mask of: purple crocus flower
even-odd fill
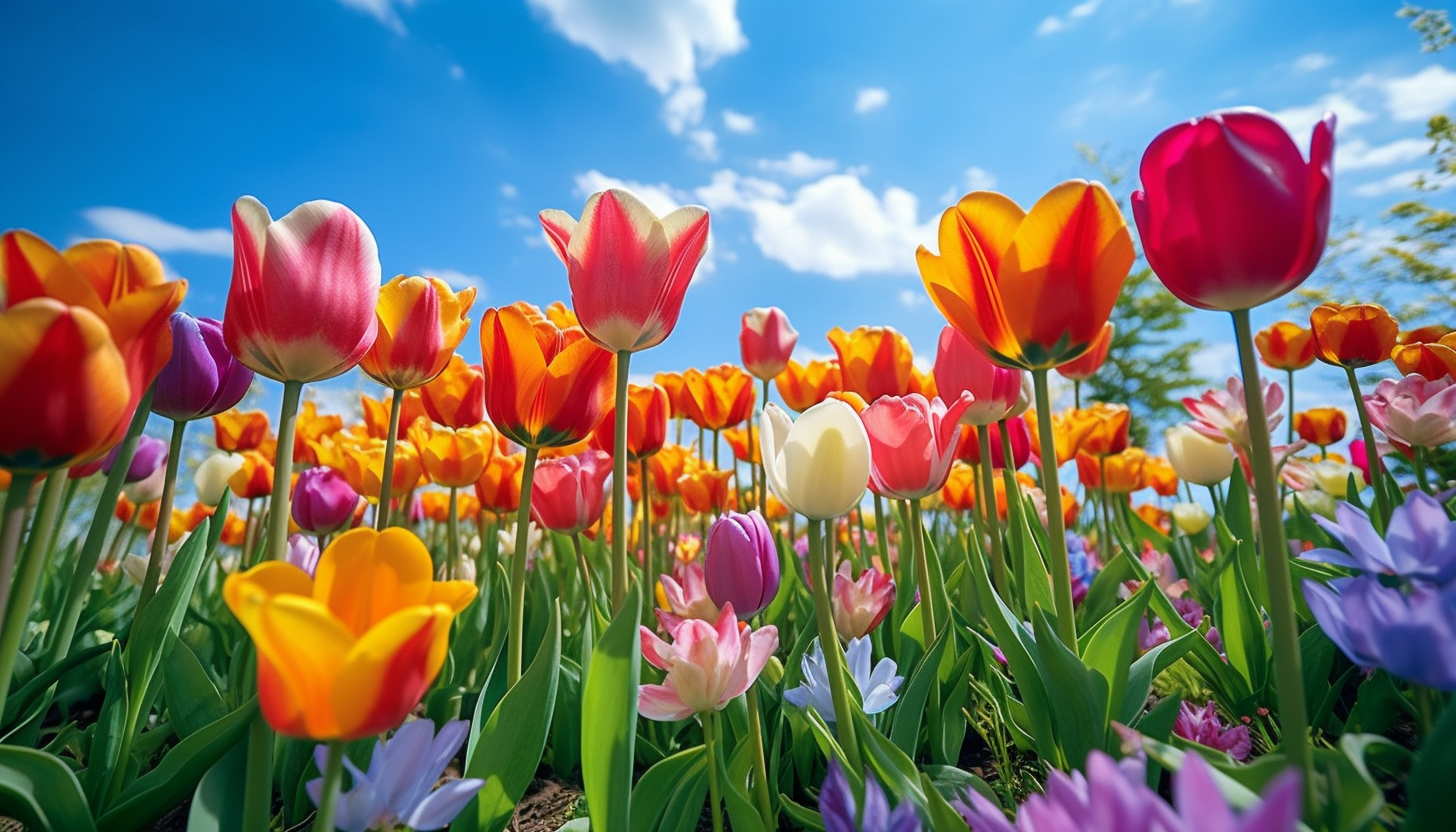
[[[1201,709],[1186,701],[1181,704],[1173,729],[1173,733],[1190,741],[1228,753],[1235,760],[1242,762],[1247,760],[1252,749],[1251,737],[1246,725],[1226,727],[1219,717],[1214,701],[1210,701]]]
[[[730,511],[714,522],[707,536],[704,558],[706,589],[710,598],[720,608],[731,603],[742,619],[748,619],[765,609],[777,594],[780,585],[781,569],[777,548],[772,534],[761,514],[756,509],[746,514]]]
[[[1442,505],[1435,497],[1418,490],[1411,493],[1403,504],[1394,509],[1385,537],[1380,535],[1365,512],[1347,503],[1340,503],[1335,510],[1337,523],[1318,516],[1314,520],[1340,543],[1348,552],[1330,548],[1315,549],[1304,554],[1307,559],[1355,569],[1368,574],[1397,576],[1406,580],[1422,581],[1444,587],[1456,580],[1456,522],[1449,519]]]
[[[178,311],[172,315],[170,322],[173,346],[171,356],[156,378],[152,411],[175,421],[187,421],[209,417],[230,409],[247,393],[255,374],[235,358],[224,344],[221,321],[210,318],[196,318]]]
[[[1336,579],[1327,586],[1307,579],[1303,586],[1306,601],[1322,629],[1350,660],[1366,668],[1381,668],[1398,677],[1440,690],[1456,690],[1456,587],[1442,590],[1420,580],[1405,588],[1384,586],[1379,576],[1367,573],[1356,578]]]
[[[824,824],[825,832],[921,832],[921,822],[911,803],[904,801],[891,812],[883,790],[872,774],[867,774],[865,781],[865,793],[862,811],[856,805],[852,790],[836,759],[830,758],[828,774],[821,788],[818,805]]]
[[[1237,816],[1214,782],[1210,765],[1197,754],[1184,754],[1181,770],[1174,776],[1173,793],[1176,810],[1145,784],[1143,760],[1131,757],[1118,762],[1101,751],[1092,751],[1087,760],[1086,773],[1051,771],[1044,794],[1032,795],[1020,808],[1015,823],[1007,820],[999,804],[974,791],[955,806],[974,832],[1292,832],[1298,824],[1301,798],[1299,774],[1292,771],[1279,776],[1265,792],[1263,803]]]
[[[434,785],[466,739],[469,722],[460,719],[446,723],[436,736],[433,720],[420,719],[403,724],[388,742],[377,740],[367,772],[361,772],[346,756],[343,761],[352,778],[352,787],[340,794],[336,810],[335,829],[354,832],[404,825],[421,832],[444,828],[452,822],[486,781],[474,778],[450,780],[436,789]],[[321,799],[323,779],[317,778],[305,784],[309,796],[316,806]],[[315,751],[315,762],[322,771],[326,762],[327,746],[319,745]]]

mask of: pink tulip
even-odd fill
[[[698,620],[686,620],[672,634],[672,644],[667,643],[646,627],[641,628],[643,654],[649,663],[665,671],[667,675],[662,684],[643,684],[639,693],[639,712],[641,716],[658,721],[676,721],[698,713],[717,711],[745,692],[756,679],[778,646],[778,631],[772,624],[753,631],[739,623],[732,607],[727,605],[713,624]]]
[[[606,499],[606,481],[612,470],[610,454],[597,450],[590,450],[580,454],[540,461],[535,469],[530,505],[531,518],[542,528],[568,535],[580,533],[594,524],[602,516]]]
[[[880,396],[860,414],[870,441],[871,455],[870,481],[876,492],[891,499],[916,500],[935,492],[945,485],[955,455],[960,416],[972,403],[971,393],[963,392],[949,407],[938,397],[929,401],[918,393],[905,396]]]
[[[711,621],[718,617],[720,609],[707,591],[705,568],[700,560],[678,566],[675,576],[664,574],[659,576],[658,594],[659,608],[654,611],[665,632],[672,633],[686,620],[700,620]]]
[[[785,370],[798,340],[798,333],[790,324],[785,313],[777,307],[751,309],[743,314],[739,339],[743,365],[751,375],[762,380],[773,379]]]
[[[261,375],[280,381],[312,382],[338,376],[358,365],[377,335],[376,308],[382,272],[374,237],[362,220],[345,206],[324,200],[309,201],[275,222],[259,200],[246,195],[235,202],[232,214],[235,260],[223,324],[224,344],[243,364]]]
[[[1188,425],[1201,434],[1216,441],[1246,446],[1251,442],[1243,382],[1236,376],[1230,376],[1225,390],[1208,390],[1199,398],[1185,397],[1182,403],[1194,418]],[[1284,391],[1278,383],[1269,382],[1261,379],[1268,431],[1272,432],[1282,419],[1280,410],[1284,400]]]
[[[1023,417],[1014,416],[1006,419],[1007,431],[1012,449],[1012,469],[1017,470],[1024,466],[1031,458],[1030,431]],[[973,465],[980,465],[981,451],[978,434],[975,429],[965,426],[956,453],[956,457]],[[1000,423],[994,423],[988,426],[988,437],[993,468],[998,470],[1006,466],[1002,444]]]
[[[1329,113],[1314,127],[1308,163],[1281,124],[1263,110],[1245,109],[1217,112],[1172,126],[1154,139],[1143,156],[1140,173],[1144,189],[1132,193],[1131,206],[1149,265],[1173,294],[1194,307],[1226,311],[1248,309],[1281,296],[1299,285],[1314,269],[1324,251],[1331,211],[1335,117]]]
[[[959,418],[971,425],[988,425],[1008,416],[1017,406],[1022,390],[1023,371],[1001,367],[993,363],[962,334],[952,326],[946,326],[941,332],[933,372],[938,393],[944,397],[958,397],[964,390],[972,394],[974,402]]]
[[[687,287],[707,246],[709,221],[706,209],[698,206],[681,207],[660,219],[630,191],[612,189],[590,196],[578,221],[558,209],[543,210],[539,216],[552,248],[567,267],[573,307],[584,331],[595,343],[613,352],[636,351],[653,347],[667,338],[676,324]]]
[[[1434,448],[1456,440],[1456,383],[1449,376],[1433,382],[1418,374],[1410,374],[1399,380],[1386,379],[1379,382],[1372,394],[1364,396],[1365,407],[1371,422],[1398,446],[1428,448]]]
[[[847,640],[861,637],[873,631],[881,622],[894,605],[896,586],[890,575],[871,568],[863,571],[857,580],[851,580],[851,566],[847,561],[841,563],[835,575],[831,596],[835,628],[841,637]]]

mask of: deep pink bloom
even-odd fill
[[[1210,701],[1201,709],[1184,700],[1180,707],[1173,730],[1175,735],[1196,743],[1228,753],[1235,760],[1241,762],[1248,760],[1252,747],[1249,729],[1243,725],[1226,727],[1218,715],[1214,701]]]
[[[303,471],[294,486],[291,507],[292,519],[302,530],[312,535],[332,534],[343,529],[353,519],[360,497],[340,472],[328,467],[317,467]]]
[[[971,425],[988,425],[1004,418],[1016,408],[1022,391],[1023,374],[1021,370],[1001,367],[993,363],[958,330],[948,325],[941,332],[933,372],[938,393],[947,399],[959,397],[962,392],[970,392],[974,403],[962,414],[961,419]]]
[[[761,380],[771,380],[785,370],[798,340],[798,332],[793,328],[784,312],[776,307],[751,309],[743,314],[739,339],[743,365],[750,374]]]
[[[699,206],[682,207],[660,218],[630,191],[613,189],[591,195],[586,203],[579,222],[560,209],[543,210],[539,216],[552,248],[567,267],[573,308],[584,331],[595,343],[613,352],[644,350],[665,341],[676,324],[687,287],[708,243],[709,220],[707,210]]]
[[[841,563],[834,577],[831,598],[835,626],[840,636],[848,640],[867,635],[878,626],[893,606],[895,597],[896,587],[890,575],[872,568],[863,571],[857,580],[851,580],[851,565],[846,561]]]
[[[1449,376],[1433,382],[1418,374],[1410,374],[1399,380],[1385,379],[1378,383],[1373,393],[1364,397],[1366,411],[1372,424],[1398,446],[1434,448],[1456,440],[1456,383]]]
[[[859,415],[870,441],[871,455],[870,481],[876,492],[890,499],[919,499],[937,491],[944,486],[954,459],[959,435],[958,420],[972,403],[971,394],[964,392],[948,406],[938,397],[930,401],[917,392],[906,396],[880,396]]]
[[[255,372],[275,380],[310,382],[336,377],[356,366],[377,336],[376,307],[382,274],[375,239],[363,221],[344,205],[323,200],[304,203],[279,220],[272,220],[267,209],[255,198],[245,195],[233,205],[234,267],[223,323],[224,340],[229,350]]]
[[[1185,397],[1182,402],[1194,419],[1189,426],[1201,434],[1217,441],[1245,446],[1251,443],[1243,382],[1236,376],[1230,376],[1225,390],[1208,390],[1200,398]],[[1280,384],[1261,379],[1268,431],[1272,433],[1282,419],[1281,407],[1284,401],[1284,392]]]
[[[1249,309],[1284,295],[1309,277],[1323,253],[1329,224],[1332,189],[1335,116],[1327,113],[1313,131],[1308,163],[1282,125],[1270,115],[1255,108],[1216,112],[1175,125],[1155,138],[1143,155],[1140,170],[1143,189],[1132,194],[1131,207],[1149,265],[1173,294],[1194,307],[1226,311]]]
[[[580,533],[595,523],[602,516],[606,498],[605,483],[613,468],[610,454],[597,450],[589,450],[576,455],[542,460],[536,465],[530,501],[531,518],[542,528],[568,535]]]
[[[748,619],[766,609],[779,590],[781,569],[777,547],[771,531],[760,513],[754,510],[746,514],[730,511],[715,521],[709,531],[704,556],[705,581],[708,594],[716,604],[725,605],[731,604]]]
[[[669,644],[645,627],[641,627],[642,653],[649,663],[667,672],[662,684],[643,684],[639,693],[639,712],[641,716],[658,721],[676,721],[695,714],[719,710],[736,697],[742,695],[758,676],[778,646],[778,630],[770,624],[755,631],[741,625],[729,604],[712,624],[699,620],[685,620],[671,635],[673,641]]]

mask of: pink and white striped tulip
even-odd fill
[[[642,649],[647,662],[667,672],[663,684],[642,684],[639,693],[639,712],[641,716],[658,721],[676,721],[698,713],[717,711],[745,692],[756,679],[777,648],[779,639],[776,627],[769,625],[754,631],[739,623],[730,603],[724,608],[713,624],[699,620],[686,620],[673,632],[670,644],[645,627],[641,627]]]
[[[254,372],[277,381],[311,382],[335,377],[357,366],[377,336],[376,306],[382,274],[375,239],[363,221],[346,206],[323,200],[308,201],[275,222],[259,200],[245,195],[233,205],[234,269],[223,322],[224,341],[229,351]]]
[[[743,365],[750,374],[761,380],[772,380],[786,369],[798,339],[798,333],[792,326],[783,310],[776,307],[750,309],[742,315],[739,340]]]
[[[970,425],[989,425],[1010,415],[1019,415],[1016,411],[1022,391],[1024,374],[1021,370],[1005,368],[994,364],[957,329],[947,325],[941,332],[933,372],[938,393],[944,397],[957,397],[965,390],[973,396],[973,404],[958,418]]]
[[[890,575],[872,568],[863,571],[857,580],[851,579],[851,567],[847,560],[840,564],[834,577],[831,598],[835,628],[842,638],[849,640],[867,635],[879,625],[894,605],[896,586]]]
[[[1249,446],[1251,439],[1243,382],[1236,376],[1230,376],[1225,390],[1208,390],[1200,398],[1187,397],[1183,399],[1184,406],[1195,419],[1187,425],[1197,432],[1216,441],[1244,446]],[[1268,431],[1272,433],[1282,419],[1281,408],[1284,401],[1284,391],[1279,384],[1261,379]]]
[[[573,309],[584,331],[594,343],[614,352],[633,352],[653,347],[667,338],[676,324],[687,287],[707,247],[709,222],[706,208],[686,205],[660,218],[637,197],[627,190],[612,189],[589,196],[579,221],[559,209],[542,210],[539,217],[553,250],[567,267]]]
[[[964,391],[949,406],[938,397],[928,400],[918,393],[905,396],[882,396],[869,405],[860,415],[870,442],[871,454],[870,481],[876,492],[890,499],[917,500],[937,491],[945,485],[957,448],[959,436],[959,418],[973,403],[972,394]]]

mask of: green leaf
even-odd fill
[[[1127,581],[1145,578],[1126,554],[1119,552],[1095,576],[1086,596],[1077,609],[1080,630],[1088,630],[1119,603],[1118,592]]]
[[[951,637],[952,627],[946,627],[935,640],[929,651],[916,666],[908,678],[897,703],[890,733],[891,740],[906,754],[914,756],[918,748],[920,727],[931,686],[938,683],[937,676],[941,658]]]
[[[1130,726],[1135,726],[1146,705],[1155,678],[1194,648],[1194,640],[1205,640],[1205,635],[1191,629],[1182,635],[1157,645],[1133,662],[1127,674],[1126,686],[1117,720]]]
[[[135,622],[128,640],[126,652],[127,677],[134,695],[146,696],[154,675],[169,647],[169,641],[177,636],[200,571],[207,559],[210,518],[205,518],[177,553],[164,581],[151,601]]]
[[[1015,579],[1021,592],[1022,610],[1028,617],[1036,606],[1049,610],[1055,608],[1048,569],[1042,550],[1045,546],[1045,540],[1035,532],[1040,530],[1040,522],[1035,523],[1039,529],[1033,530],[1030,525],[1037,515],[1030,505],[1024,502],[1018,515],[1019,519],[1008,542],[1010,550],[1008,559],[1014,567]]]
[[[798,826],[814,832],[824,832],[825,828],[822,817],[817,810],[809,808],[797,803],[787,795],[780,793],[779,798],[779,803],[784,813]]]
[[[105,672],[106,692],[97,720],[92,728],[84,782],[89,803],[93,806],[104,807],[107,789],[111,784],[115,768],[127,762],[119,759],[126,722],[130,696],[122,657],[124,652],[117,642],[111,642],[112,649]]]
[[[227,715],[227,709],[215,685],[193,651],[186,642],[179,639],[174,642],[168,661],[162,667],[163,684],[169,715],[180,740]]]
[[[1215,648],[1200,636],[1200,640],[1192,641],[1186,659],[1204,677],[1219,704],[1231,713],[1245,715],[1251,712],[1253,697],[1243,676],[1229,666]],[[1184,620],[1161,589],[1157,588],[1153,592],[1150,601],[1150,609],[1166,626],[1172,639],[1190,632],[1198,632]]]
[[[1040,652],[1047,690],[1057,692],[1052,699],[1053,716],[1057,729],[1057,740],[1067,765],[1074,768],[1081,768],[1089,751],[1103,747],[1109,727],[1107,717],[1109,684],[1099,673],[1090,669],[1059,639],[1044,610],[1038,609],[1032,613],[1037,648]]]
[[[762,818],[752,799],[748,796],[747,787],[749,772],[752,766],[752,745],[747,742],[740,744],[730,763],[723,769],[726,773],[723,791],[723,796],[728,815],[730,828],[736,832],[766,832]],[[719,747],[721,759],[722,743]]]
[[[561,653],[561,619],[559,603],[554,603],[544,639],[528,669],[500,701],[480,730],[473,756],[466,761],[464,776],[484,780],[485,784],[454,823],[464,832],[499,832],[509,823],[515,806],[531,783],[545,747],[555,704]],[[481,724],[483,715],[479,706],[487,700],[480,698],[473,724]]]
[[[1224,553],[1232,561],[1223,570],[1219,578],[1219,590],[1215,606],[1219,630],[1230,665],[1240,673],[1252,692],[1263,693],[1268,676],[1268,644],[1262,616],[1245,578],[1242,550],[1253,545],[1251,540],[1241,540],[1235,547],[1236,551]]]
[[[583,689],[583,709],[592,715],[591,720],[583,720],[582,749],[582,779],[594,832],[626,832],[630,829],[631,789],[637,725],[641,653],[638,612],[642,606],[641,585],[635,585],[629,593],[620,611],[598,641],[592,655],[591,667]]]
[[[7,745],[0,747],[0,813],[20,821],[32,832],[95,832],[96,828],[81,784],[68,766],[59,758],[36,750]]]
[[[247,742],[240,741],[209,769],[195,789],[189,811],[187,832],[241,832],[244,790],[241,785],[246,779]]]
[[[110,651],[113,645],[108,641],[88,648],[74,650],[62,660],[47,667],[32,678],[20,689],[9,695],[4,710],[3,724],[8,730],[18,718],[23,710],[73,668],[90,661]]]
[[[1126,602],[1120,605],[1102,619],[1080,639],[1082,658],[1085,665],[1101,675],[1109,686],[1105,722],[1109,723],[1119,715],[1123,704],[1123,695],[1128,682],[1128,668],[1136,654],[1138,631],[1150,598],[1152,582],[1147,582]]]
[[[1456,705],[1447,705],[1441,718],[1423,742],[1420,753],[1406,783],[1408,807],[1404,829],[1410,832],[1448,828],[1451,818],[1451,784],[1456,782]]]
[[[695,746],[661,760],[650,768],[639,781],[631,796],[631,832],[654,832],[658,827],[658,823],[677,790],[695,780],[701,780],[704,796],[706,792],[707,759],[705,746]],[[700,812],[704,798],[699,796],[692,816],[696,817]]]

